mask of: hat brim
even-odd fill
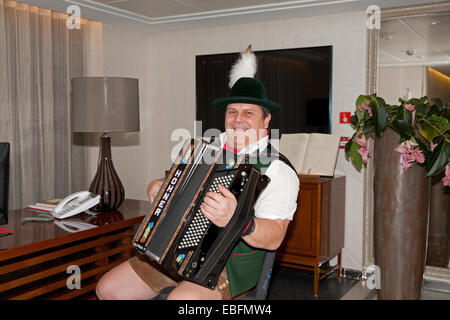
[[[271,114],[277,113],[281,110],[281,106],[274,102],[268,100],[264,100],[256,98],[248,97],[232,96],[234,97],[227,97],[215,99],[212,104],[216,108],[224,112],[225,112],[228,104],[235,103],[246,103],[255,104],[267,108]]]

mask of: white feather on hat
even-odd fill
[[[255,54],[253,52],[250,44],[245,51],[240,54],[240,58],[234,63],[230,72],[230,76],[229,87],[232,88],[236,81],[243,77],[248,77],[252,78],[255,76],[257,69],[257,63]]]

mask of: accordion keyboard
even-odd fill
[[[198,209],[193,217],[189,226],[178,246],[178,249],[185,249],[197,247],[210,224],[210,221],[202,214],[200,209]],[[218,189],[218,184],[228,189],[234,178],[234,174],[229,173],[231,174],[221,175],[214,178],[207,192],[213,192],[220,193]]]

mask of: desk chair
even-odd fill
[[[276,251],[267,251],[264,257],[262,270],[256,286],[240,298],[240,300],[265,300],[267,295],[273,267],[276,255]],[[171,291],[176,287],[174,286],[163,288],[160,292],[153,300],[166,300]]]

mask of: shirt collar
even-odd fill
[[[266,135],[254,143],[245,147],[237,153],[238,155],[245,154],[249,154],[249,155],[255,152],[256,151],[261,152],[267,147],[268,143],[268,135]],[[226,132],[222,132],[219,137],[220,139],[221,147],[234,152],[231,148],[227,146],[227,136]]]

